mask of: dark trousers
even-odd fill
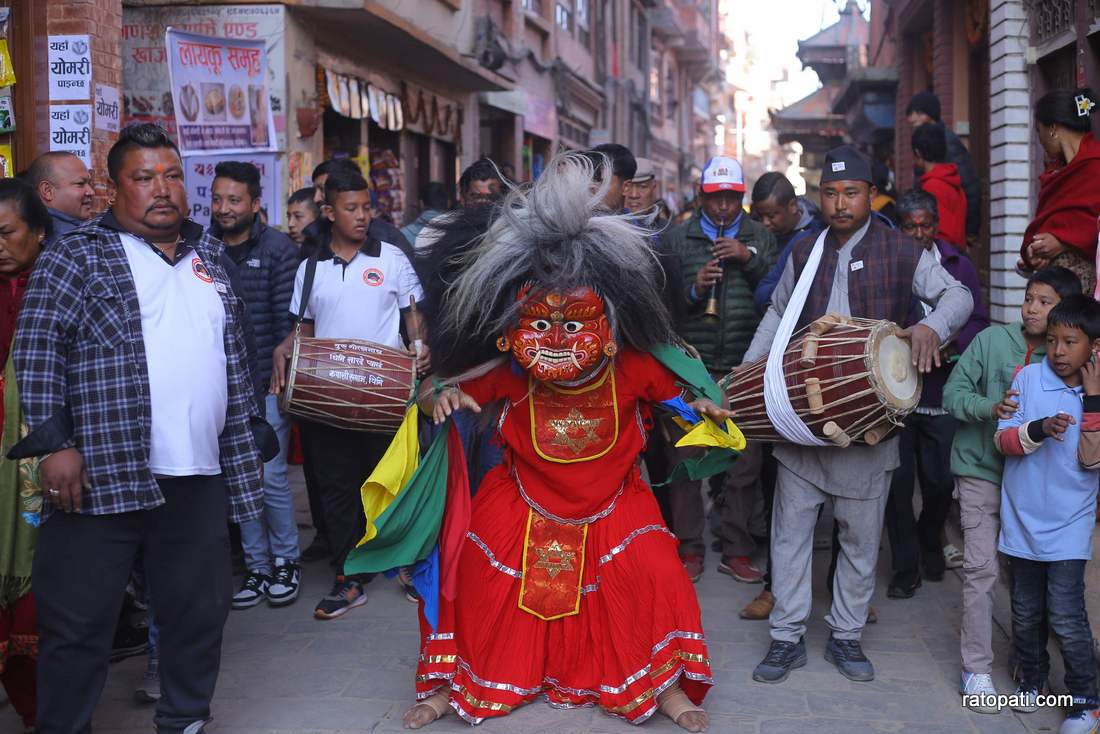
[[[166,502],[155,509],[99,516],[55,512],[40,528],[34,561],[32,583],[37,604],[39,633],[37,731],[41,734],[76,734],[90,731],[92,715],[104,686],[111,646],[126,583],[140,552],[160,632],[159,647],[162,694],[154,718],[158,732],[182,732],[188,725],[208,718],[220,664],[222,635],[233,592],[227,527],[228,499],[222,476],[169,478],[158,480]]]
[[[392,437],[336,428],[316,423],[303,423],[301,433],[305,458],[312,468],[332,555],[331,562],[337,575],[342,575],[346,557],[365,533],[365,519],[361,499],[361,486],[373,470],[391,442]]]
[[[957,423],[951,415],[931,416],[914,413],[905,418],[906,426],[901,430],[899,443],[900,465],[893,475],[885,517],[885,524],[891,548],[894,573],[917,572],[923,559],[932,573],[943,571],[941,534],[951,505],[954,480],[950,470],[950,451]],[[914,479],[919,479],[922,501],[922,507],[919,520],[913,514]]]
[[[308,430],[303,423],[300,423],[300,439],[303,445],[303,472],[312,521],[316,533],[314,542],[321,541],[328,544],[328,535],[314,467],[304,448],[306,440],[304,436]]]
[[[1066,687],[1072,696],[1096,699],[1097,683],[1092,638],[1084,597],[1084,580],[1085,560],[1043,562],[1010,557],[1012,570],[1011,593],[1014,643],[1021,685],[1039,688],[1046,678],[1044,659],[1047,637],[1047,624],[1054,634],[1064,661]]]

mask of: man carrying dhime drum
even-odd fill
[[[298,267],[290,309],[293,316],[301,322],[297,335],[303,338],[360,340],[393,349],[403,349],[400,331],[402,318],[409,335],[420,334],[419,319],[409,300],[422,301],[422,286],[406,255],[396,245],[368,236],[371,217],[368,183],[356,170],[333,170],[325,182],[325,204],[322,211],[328,226],[323,228],[326,240],[317,259],[307,259]],[[332,619],[366,602],[362,586],[370,576],[343,576],[345,557],[364,533],[364,518],[359,490],[386,450],[393,435],[352,430],[305,420],[302,424],[303,450],[314,467],[332,551],[336,578],[332,592],[319,602],[314,612],[317,619]],[[274,350],[271,392],[278,394],[288,386],[287,363],[294,351],[294,331]],[[421,350],[417,362],[420,369],[428,367],[427,348]]]
[[[829,227],[815,240],[808,238],[796,245],[742,364],[746,365],[772,353],[764,390],[768,396],[768,418],[789,442],[776,444],[774,454],[779,464],[771,540],[775,606],[770,617],[772,642],[767,654],[752,675],[757,682],[778,683],[807,661],[803,637],[811,607],[811,565],[812,535],[821,506],[830,498],[839,527],[841,551],[834,584],[832,607],[825,620],[831,631],[824,657],[850,680],[868,681],[874,678],[873,666],[862,652],[860,640],[870,601],[891,475],[899,465],[898,438],[864,437],[866,444],[850,444],[842,433],[830,443],[813,434],[793,408],[784,383],[782,359],[793,331],[829,315],[903,323],[914,296],[934,308],[920,323],[896,335],[910,342],[913,366],[925,373],[941,363],[939,349],[965,323],[974,305],[969,291],[942,268],[933,254],[907,236],[872,219],[871,201],[875,194],[869,162],[848,145],[828,152],[821,178],[821,210]]]

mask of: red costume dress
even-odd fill
[[[644,449],[652,404],[681,396],[675,376],[649,355],[627,348],[580,386],[570,389],[538,381],[508,363],[459,387],[481,404],[504,400],[499,432],[506,449],[504,462],[487,475],[473,501],[472,519],[459,562],[460,587],[453,604],[441,599],[439,629],[434,635],[422,616],[423,643],[415,681],[419,701],[450,684],[451,706],[470,724],[504,713],[543,694],[555,706],[596,706],[638,724],[657,711],[657,695],[678,681],[690,700],[699,705],[713,680],[694,589],[677,556],[677,541],[664,524],[652,491],[640,478],[637,459]]]

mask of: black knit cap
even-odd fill
[[[831,150],[826,154],[820,182],[822,184],[837,181],[863,181],[873,184],[871,166],[867,158],[850,145],[843,145]]]
[[[937,122],[941,121],[941,106],[938,97],[933,93],[929,91],[923,91],[914,95],[910,101],[906,109],[907,115],[913,112],[921,112],[927,115]]]

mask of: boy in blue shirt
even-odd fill
[[[1083,294],[1065,297],[1048,315],[1047,359],[1022,369],[1013,382],[1020,406],[1013,416],[1000,420],[994,442],[1006,458],[1002,485],[1000,551],[1010,558],[1012,573],[1013,638],[1019,667],[1021,705],[1013,707],[1019,711],[1034,711],[1045,685],[1040,666],[1046,639],[1044,617],[1048,617],[1064,660],[1066,688],[1075,699],[1060,730],[1062,734],[1092,734],[1100,730],[1100,708],[1091,634],[1084,601],[1084,568],[1091,555],[1091,534],[1094,526],[1100,459],[1100,367],[1096,355],[1100,347],[1100,303]]]

